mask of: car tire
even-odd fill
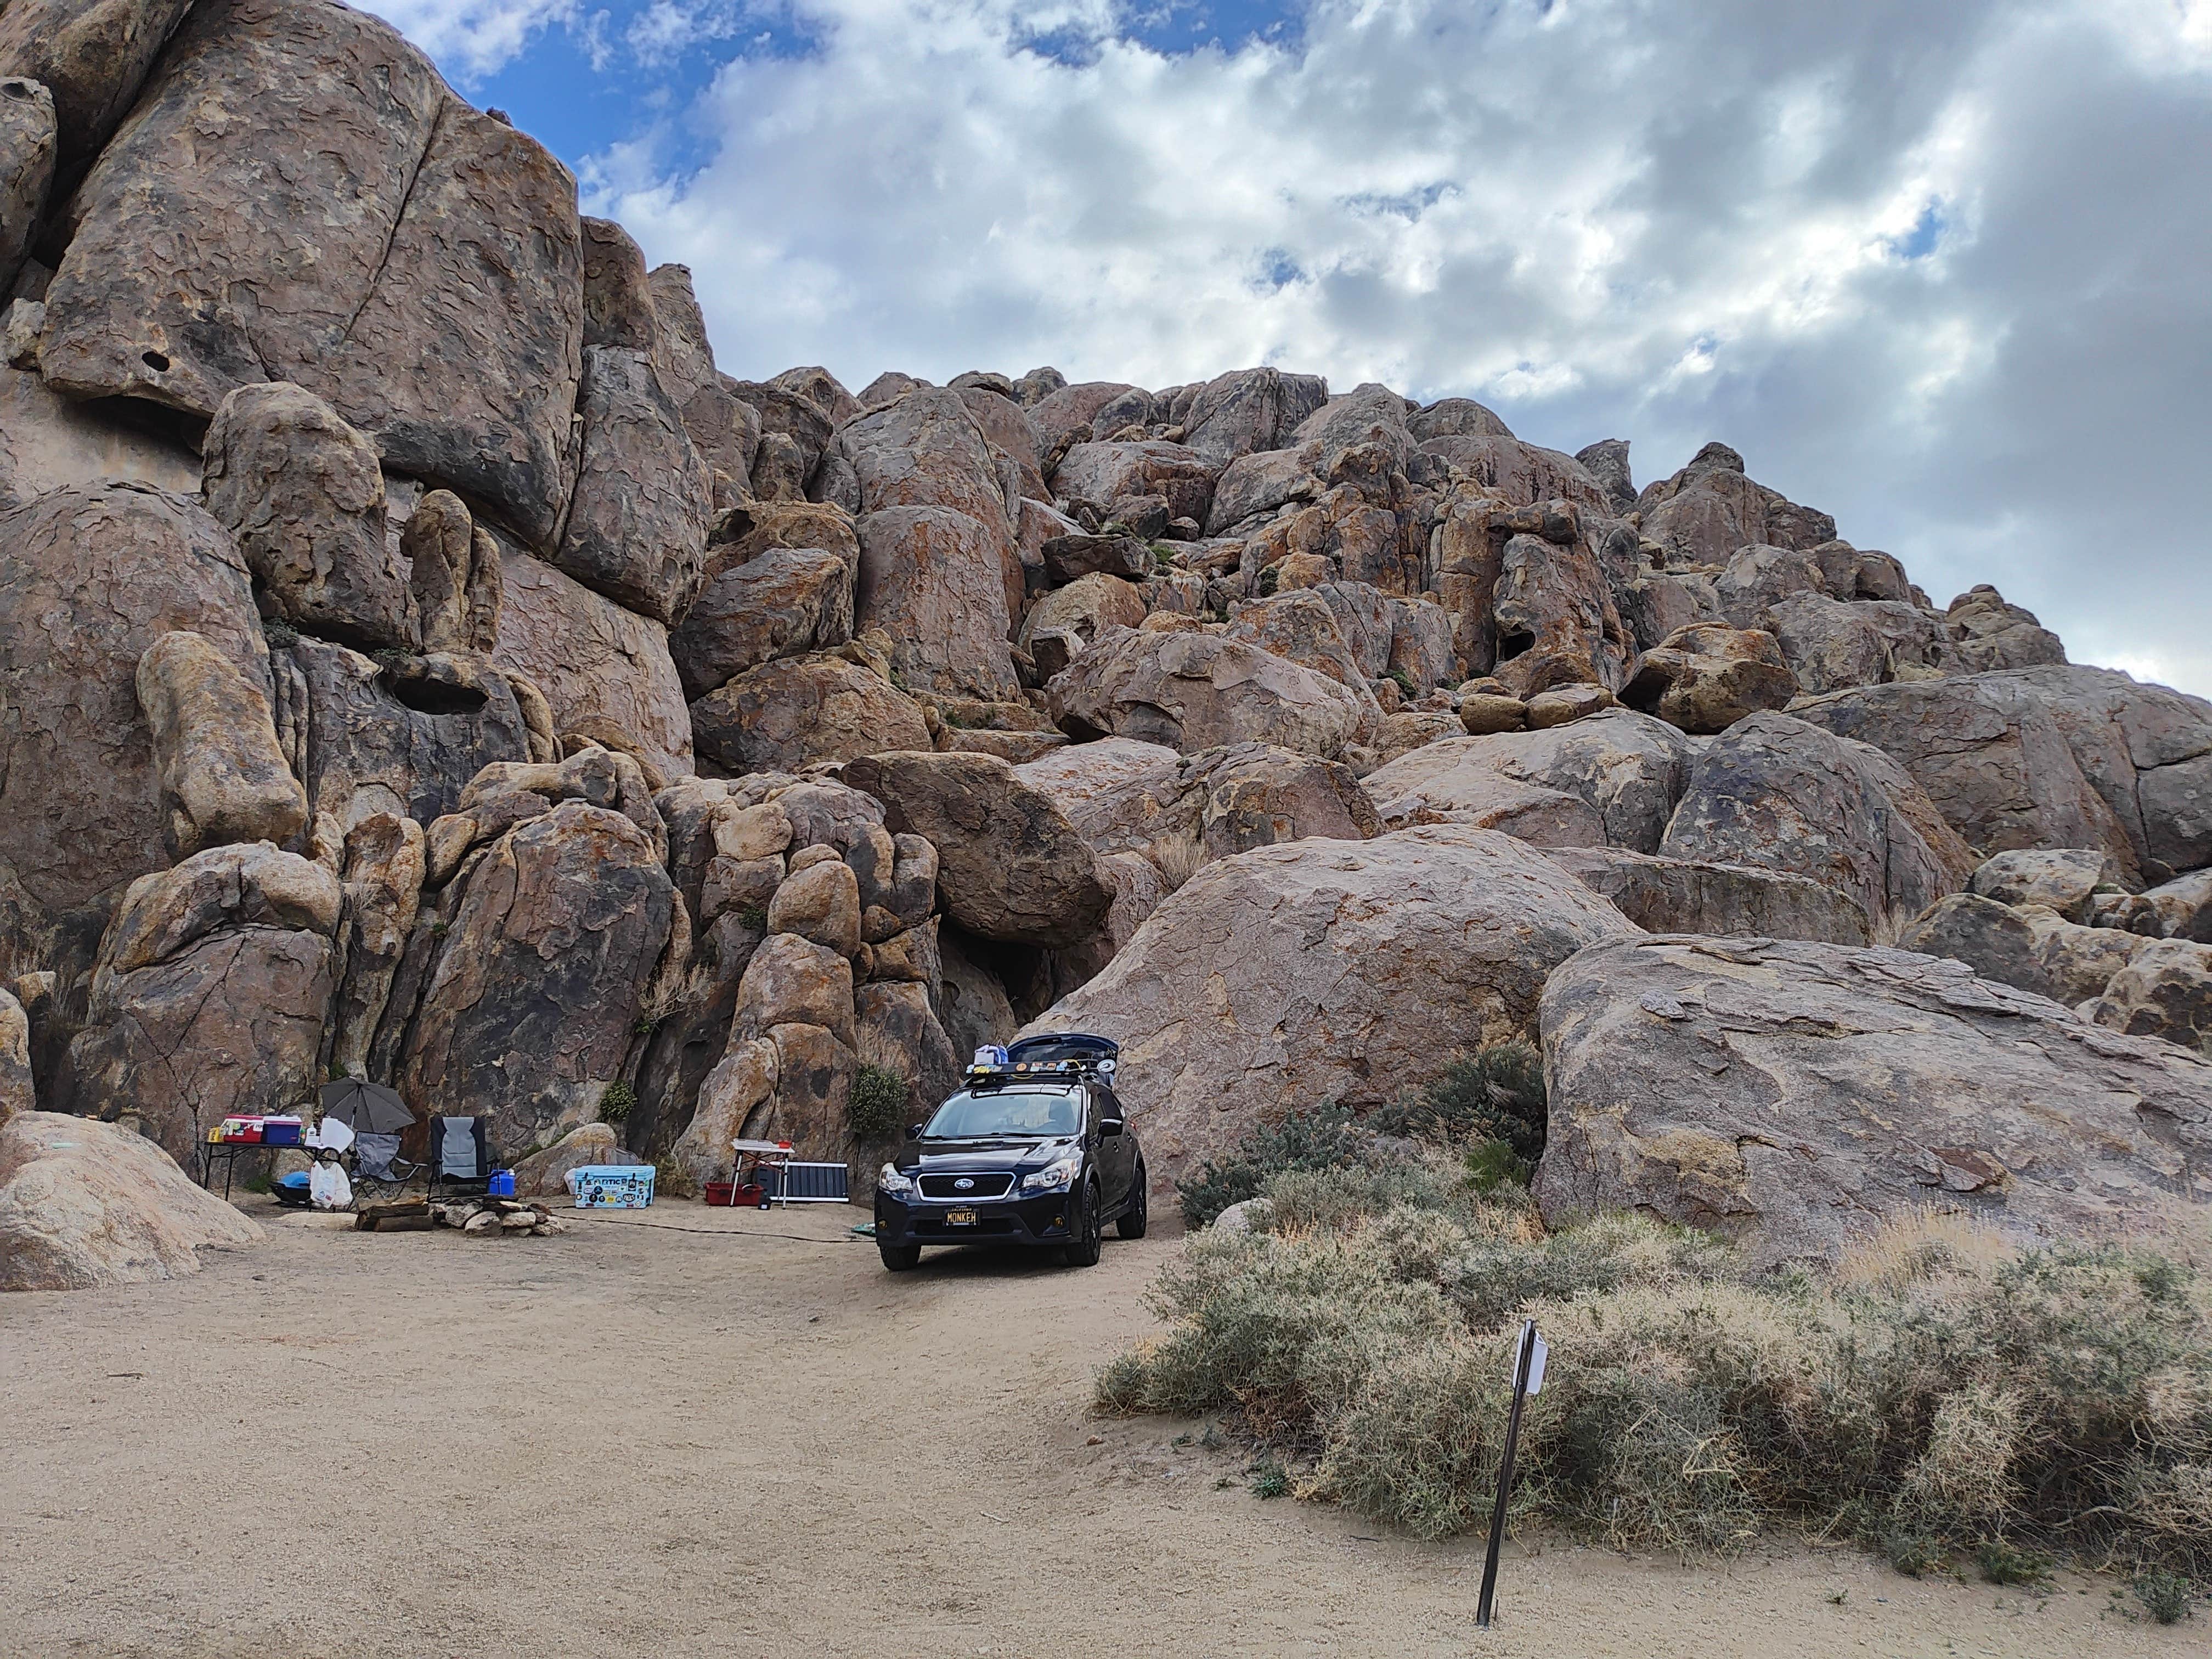
[[[921,1247],[915,1244],[894,1245],[878,1243],[879,1255],[885,1270],[902,1273],[917,1267],[921,1257]]]
[[[1146,1236],[1148,1222],[1147,1174],[1141,1161],[1137,1165],[1133,1180],[1132,1194],[1128,1206],[1116,1223],[1117,1236],[1123,1240],[1140,1240]]]
[[[1103,1249],[1103,1196],[1095,1181],[1086,1183],[1078,1218],[1079,1237],[1063,1248],[1063,1261],[1071,1267],[1090,1267],[1099,1262]]]

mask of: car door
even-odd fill
[[[1109,1209],[1118,1209],[1127,1199],[1134,1171],[1135,1140],[1127,1129],[1124,1108],[1109,1086],[1100,1084],[1093,1087],[1094,1109],[1099,1121],[1110,1117],[1123,1120],[1123,1133],[1112,1136],[1101,1135],[1098,1142],[1100,1164],[1104,1174],[1103,1183]]]

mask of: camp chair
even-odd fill
[[[441,1187],[458,1189],[488,1188],[491,1170],[482,1117],[434,1117],[430,1122],[430,1195],[434,1198]]]
[[[353,1164],[351,1177],[358,1197],[366,1196],[366,1188],[373,1185],[397,1192],[423,1171],[425,1164],[408,1162],[400,1158],[401,1137],[397,1133],[360,1133],[354,1136],[350,1149]]]

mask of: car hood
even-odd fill
[[[1003,1170],[1043,1164],[1081,1145],[1073,1137],[1022,1138],[1002,1137],[985,1139],[908,1144],[895,1159],[896,1167],[907,1174]]]

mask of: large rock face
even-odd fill
[[[1553,845],[1613,845],[1643,853],[1656,853],[1689,776],[1693,747],[1674,726],[1644,714],[1616,708],[1540,732],[1508,732],[1443,739],[1413,750],[1375,771],[1363,781],[1386,823],[1401,825],[1504,814],[1522,830],[1547,826],[1568,835],[1528,835]]]
[[[198,1187],[161,1148],[124,1126],[48,1112],[25,1112],[0,1125],[0,1291],[73,1290],[170,1279],[199,1272],[198,1249],[245,1247],[264,1237],[259,1225]]]
[[[1582,952],[1551,976],[1541,1003],[1551,1134],[1534,1189],[1547,1218],[1596,1208],[1630,1207],[1741,1240],[1756,1264],[1829,1255],[1892,1216],[1929,1206],[1960,1211],[2009,1233],[2029,1237],[2105,1229],[2177,1197],[2212,1200],[2212,1065],[2166,1042],[2125,1036],[2081,1020],[2056,1003],[1978,978],[1964,964],[1899,951],[1763,940],[1656,937],[1605,944]]]
[[[476,658],[441,653],[383,663],[343,647],[304,638],[273,657],[279,676],[280,708],[304,751],[306,783],[315,814],[330,814],[343,830],[375,813],[400,813],[426,823],[454,809],[465,786],[488,764],[531,759],[527,723],[509,678]]]
[[[1916,918],[1899,936],[1899,949],[1962,961],[1981,976],[2075,1007],[2102,994],[2112,978],[2154,941],[2127,931],[2078,925],[2042,903],[2010,905],[1972,893],[1949,895]]]
[[[1741,457],[1723,444],[1710,443],[1679,473],[1646,487],[1637,502],[1644,515],[1643,537],[1659,544],[1672,560],[1690,564],[1724,564],[1740,550],[1757,544],[1807,550],[1835,538],[1835,523],[1828,515],[1792,503],[1778,492],[1747,478]]]
[[[1223,463],[1248,453],[1284,447],[1296,429],[1328,399],[1327,382],[1319,376],[1287,374],[1269,367],[1231,372],[1214,378],[1197,393],[1185,418],[1185,442],[1191,447]]]
[[[92,485],[111,481],[143,483],[186,496],[198,493],[201,476],[200,458],[176,439],[143,427],[115,423],[99,405],[82,405],[58,394],[34,371],[13,368],[0,361],[0,506],[25,501],[47,490]]]
[[[1621,693],[1622,700],[1691,733],[1717,734],[1750,714],[1784,708],[1798,692],[1798,678],[1785,662],[1773,636],[1762,629],[1741,629],[1715,622],[1699,622],[1674,630],[1659,645],[1642,654]]]
[[[731,392],[718,373],[690,272],[684,265],[667,264],[654,268],[647,277],[655,319],[655,362],[664,387],[677,402],[687,431],[709,476],[717,511],[738,506],[747,489],[760,445],[761,428],[759,415]]]
[[[1264,848],[1210,864],[1159,907],[1106,969],[1035,1023],[1035,1029],[1095,1030],[1122,1044],[1118,1086],[1141,1130],[1155,1183],[1170,1182],[1294,1103],[1333,1099],[1364,1107],[1419,1087],[1452,1060],[1492,1042],[1529,1035],[1547,974],[1584,945],[1638,933],[1613,906],[1534,850],[1507,836],[1456,825],[1435,825],[1355,842],[1316,839]]]
[[[889,830],[921,836],[939,849],[938,884],[950,916],[969,933],[1002,942],[1049,946],[1073,945],[1098,927],[1113,901],[1113,890],[1102,876],[1091,848],[1048,794],[1026,783],[1012,766],[994,757],[977,754],[889,753],[848,763],[843,781],[883,802]]]
[[[642,994],[670,937],[672,888],[653,838],[623,813],[572,799],[501,835],[469,872],[446,923],[394,1083],[417,1111],[485,1115],[489,1139],[502,1156],[513,1156],[563,1134],[592,1115],[628,1051]]]
[[[1012,697],[1018,690],[1007,644],[1012,617],[1008,601],[1021,592],[1020,561],[994,450],[959,392],[933,389],[914,392],[841,427],[824,458],[817,496],[843,507],[859,520],[860,556],[855,625],[882,627],[892,638],[894,666],[915,688],[989,697]]]
[[[179,629],[196,632],[265,699],[271,682],[246,568],[228,532],[196,505],[160,491],[120,484],[53,491],[0,516],[0,689],[9,711],[0,740],[0,854],[31,901],[47,912],[65,909],[170,861],[153,738],[137,702],[139,659],[161,635]]]
[[[52,93],[35,80],[9,76],[0,79],[0,309],[3,309],[35,230],[43,216],[53,178],[55,160],[54,110]],[[13,18],[0,19],[0,28],[5,28]]]
[[[1809,877],[1744,865],[1657,857],[1617,847],[1547,848],[1547,855],[1614,904],[1630,921],[1650,932],[1714,934],[1753,934],[1847,945],[1869,943],[1869,918],[1857,902],[1832,884]]]
[[[578,411],[583,423],[577,477],[554,563],[578,580],[641,614],[672,627],[690,611],[703,578],[708,520],[713,509],[712,481],[688,434],[679,407],[661,383],[649,350],[594,343],[584,349]]]
[[[1329,758],[1372,728],[1380,716],[1371,696],[1251,644],[1203,631],[1155,632],[1139,629],[1107,629],[1048,687],[1053,714],[1064,729],[1079,736],[1117,735],[1189,750],[1256,741]]]
[[[1018,563],[1009,538],[971,515],[945,507],[900,506],[866,514],[859,520],[860,554],[854,606],[856,627],[882,629],[892,640],[892,665],[915,689],[993,700],[1012,700],[1019,690],[1008,645],[1008,571],[1018,584]]]
[[[33,1111],[36,1105],[34,1078],[29,1052],[30,1025],[27,1012],[19,1000],[10,993],[0,992],[0,1126],[19,1113]]]
[[[74,396],[134,396],[207,416],[240,384],[287,379],[318,393],[375,439],[386,465],[488,501],[533,542],[549,544],[566,489],[565,461],[582,349],[581,250],[572,176],[532,141],[454,100],[428,61],[378,19],[310,0],[212,0],[194,9],[149,82],[131,120],[95,164],[71,204],[75,234],[50,290],[40,357],[46,376]]]
[[[544,694],[560,732],[587,731],[601,720],[631,737],[670,775],[693,771],[691,725],[664,626],[592,592],[541,561],[502,545],[501,564],[503,592],[494,661],[526,677]]]
[[[1985,855],[2016,848],[2096,848],[2111,854],[2128,873],[2158,879],[2212,862],[2212,704],[2162,687],[2141,685],[2123,672],[2078,666],[2044,666],[1859,688],[1802,702],[1794,710],[1800,717],[1885,750],[1909,771],[1966,842]]]
[[[794,771],[820,761],[847,761],[880,750],[928,750],[932,744],[921,706],[872,669],[837,657],[816,655],[775,660],[737,676],[691,707],[690,720],[702,759],[733,776],[757,771]]]
[[[342,908],[329,1045],[332,1073],[366,1077],[369,1048],[385,1013],[396,976],[416,921],[426,866],[424,833],[416,819],[380,812],[354,824],[343,842]]]
[[[313,1093],[332,984],[331,940],[342,908],[339,883],[326,868],[264,843],[214,848],[133,884],[100,945],[86,1028],[70,1045],[75,1109],[101,1116],[136,1109],[169,1155],[188,1162],[211,1128],[228,1114],[292,1110]]]
[[[205,495],[210,511],[233,532],[265,599],[283,618],[301,629],[372,647],[385,646],[413,648],[421,640],[412,593],[387,542],[384,484],[375,449],[320,398],[288,382],[240,386],[219,407],[204,440]]]
[[[163,800],[169,812],[168,842],[179,857],[228,842],[289,841],[307,825],[307,796],[279,746],[268,698],[206,639],[186,629],[164,634],[141,656],[135,678],[137,697],[151,737]]]
[[[819,547],[772,547],[720,572],[712,579],[669,642],[676,666],[688,695],[701,697],[738,674],[779,658],[803,654],[842,643],[852,636],[854,562],[835,550]]]
[[[60,163],[70,177],[108,140],[130,108],[165,41],[188,9],[191,0],[14,0],[0,15],[0,76],[19,76],[43,83],[50,91]]]
[[[1785,714],[1765,713],[1747,717],[1712,742],[1691,767],[1688,782],[1657,851],[1670,857],[1733,862],[1813,877],[1851,896],[1872,920],[1897,910],[1910,915],[1967,884],[1976,862],[1913,781],[1884,756]]]

